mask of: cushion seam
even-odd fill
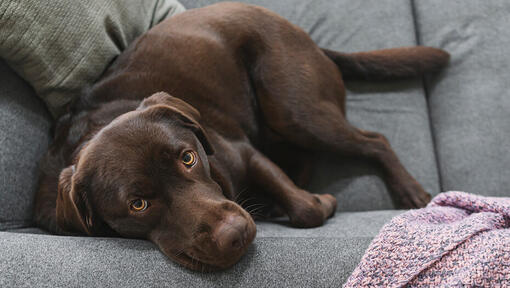
[[[344,236],[320,236],[322,237],[312,236],[309,237],[305,236],[257,236],[255,240],[256,242],[256,239],[362,239],[373,239],[377,236],[350,236],[352,237]]]
[[[426,77],[421,76],[421,82],[424,93],[426,104],[426,110],[429,129],[431,137],[434,159],[436,166],[437,177],[438,177],[439,192],[443,191],[443,184],[441,167],[440,163],[440,159],[438,151],[436,135],[434,126],[432,123],[431,118],[432,118],[429,98],[429,94]],[[413,25],[415,33],[415,40],[417,45],[422,45],[422,41],[418,25],[418,14],[416,9],[415,0],[410,0],[412,17],[413,19]]]

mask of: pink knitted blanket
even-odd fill
[[[408,211],[394,218],[384,226],[370,245],[358,266],[343,287],[489,287],[510,287],[510,198],[483,197],[461,192],[448,192],[437,195],[426,208]]]

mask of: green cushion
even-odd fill
[[[23,78],[34,87],[37,94],[45,101],[48,108],[55,117],[63,113],[66,104],[79,94],[83,87],[94,82],[112,60],[116,56],[134,39],[165,18],[185,10],[183,6],[175,0],[82,0],[78,1],[60,0],[49,1],[33,0],[1,0],[0,5],[0,56]]]

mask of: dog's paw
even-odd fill
[[[335,214],[337,207],[337,200],[333,195],[329,194],[314,194],[314,197],[319,200],[323,209],[323,213],[324,219],[330,218],[331,217]]]
[[[432,198],[430,194],[425,191],[421,186],[421,185],[416,182],[409,184],[408,187],[404,187],[408,189],[404,189],[399,192],[396,200],[397,208],[404,209],[409,209],[422,208],[426,206],[430,202]]]
[[[335,197],[329,194],[310,194],[307,192],[307,197],[296,203],[289,213],[290,221],[292,226],[302,228],[310,228],[324,225],[322,224],[336,212],[337,202]]]

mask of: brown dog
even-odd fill
[[[97,83],[80,98],[57,124],[54,143],[43,162],[40,189],[36,198],[35,219],[40,226],[55,232],[145,238],[155,242],[165,254],[188,268],[202,270],[222,269],[233,265],[244,253],[256,234],[255,224],[247,210],[260,203],[273,204],[288,215],[292,226],[313,227],[321,225],[336,212],[336,199],[330,195],[315,195],[301,189],[286,175],[296,176],[313,153],[319,151],[336,156],[357,156],[373,160],[384,170],[385,179],[395,202],[402,207],[423,207],[431,198],[400,163],[385,137],[378,133],[359,130],[347,123],[345,116],[345,93],[341,70],[344,78],[383,79],[414,76],[440,69],[448,60],[448,53],[437,49],[424,47],[402,48],[363,53],[345,54],[318,48],[304,31],[266,9],[237,3],[225,3],[189,11],[161,23],[139,38],[118,58]]]

